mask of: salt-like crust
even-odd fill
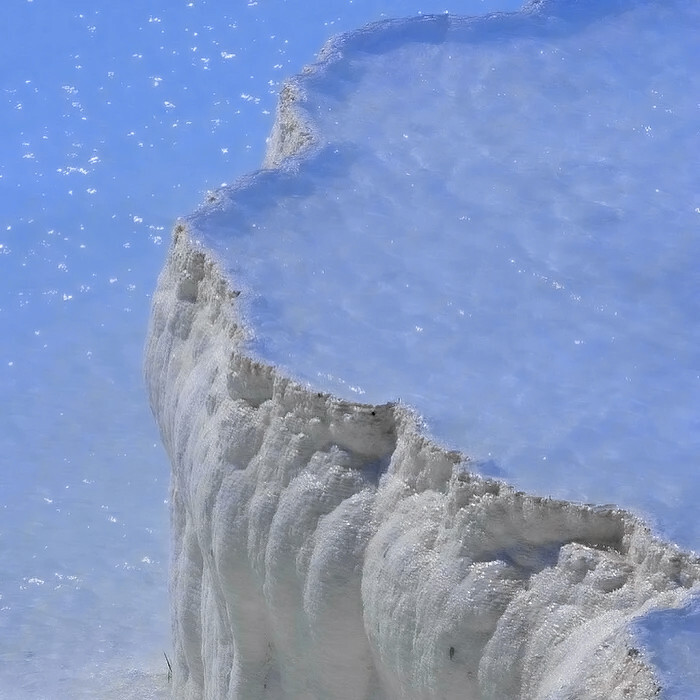
[[[173,690],[177,698],[290,698],[327,700],[461,698],[497,699],[574,698],[652,698],[660,692],[652,668],[629,634],[628,623],[651,608],[681,606],[700,581],[700,561],[653,536],[645,525],[624,510],[581,505],[528,495],[470,473],[468,459],[427,440],[412,412],[400,404],[375,406],[343,401],[298,384],[248,355],[234,285],[187,224],[179,223],[155,296],[145,362],[151,403],[172,463],[171,508],[173,539],[171,584],[174,639]],[[292,83],[283,90],[265,164],[274,167],[313,144],[313,130],[294,109],[299,86]]]
[[[462,457],[427,441],[412,413],[400,404],[377,406],[348,403],[303,387],[247,356],[231,283],[179,225],[155,297],[146,361],[150,397],[172,465],[172,609],[175,649],[173,686],[176,697],[191,698],[566,698],[648,698],[658,693],[653,672],[630,640],[626,623],[652,607],[679,606],[700,579],[700,563],[689,555],[656,539],[642,523],[622,510],[572,504],[519,493],[504,484],[470,474]]]

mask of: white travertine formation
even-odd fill
[[[416,418],[401,405],[372,406],[349,403],[306,389],[247,357],[240,345],[246,334],[236,315],[236,293],[211,259],[191,241],[185,226],[179,226],[155,297],[146,364],[151,399],[173,467],[171,503],[173,532],[172,603],[175,637],[174,687],[177,698],[421,699],[434,698],[648,698],[658,692],[653,673],[632,644],[624,625],[651,607],[679,606],[700,579],[700,562],[653,537],[644,525],[624,511],[571,504],[517,493],[503,484],[471,475],[460,455],[444,451],[421,436]]]
[[[423,436],[419,419],[402,404],[370,405],[348,402],[300,384],[251,356],[245,343],[250,333],[239,312],[235,279],[224,271],[216,255],[201,245],[191,222],[176,226],[172,247],[155,296],[146,359],[150,400],[172,463],[171,509],[174,546],[171,583],[175,650],[173,685],[175,697],[259,700],[417,700],[463,698],[477,700],[654,698],[660,691],[652,669],[630,635],[627,623],[652,608],[681,606],[700,581],[700,561],[653,536],[644,524],[622,509],[581,505],[529,495],[471,473],[467,457],[444,449]],[[275,167],[313,142],[312,129],[295,110],[295,86],[284,90],[265,166]]]

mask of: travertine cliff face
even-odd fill
[[[347,403],[300,386],[247,356],[243,344],[246,334],[237,317],[235,291],[184,225],[179,225],[155,296],[146,365],[151,402],[172,462],[172,611],[175,646],[174,691],[181,698],[423,699],[428,698],[648,698],[656,694],[654,675],[627,635],[626,623],[652,606],[679,606],[700,577],[699,561],[653,538],[645,526],[625,512],[533,497],[470,474],[468,461],[423,439],[414,416],[399,404],[376,406]]]

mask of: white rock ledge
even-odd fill
[[[630,640],[626,623],[653,607],[679,607],[700,580],[700,561],[654,537],[645,525],[625,511],[561,502],[516,492],[507,485],[470,474],[464,457],[427,441],[410,411],[398,404],[375,406],[350,403],[308,390],[247,356],[241,345],[246,333],[237,319],[236,294],[210,257],[193,243],[184,225],[179,225],[155,297],[145,364],[150,398],[172,465],[172,610],[175,650],[173,687],[176,698],[316,698],[320,700],[406,698],[648,698],[659,692],[654,674]]]
[[[151,404],[172,464],[171,505],[173,540],[171,587],[174,640],[173,689],[175,698],[340,700],[439,699],[651,698],[660,692],[653,670],[630,636],[627,623],[650,609],[681,606],[700,581],[700,560],[654,537],[643,523],[624,510],[570,503],[532,496],[469,472],[468,457],[444,449],[423,437],[417,418],[402,404],[370,405],[351,403],[304,387],[248,355],[233,284],[186,223],[179,224],[155,295],[145,365]],[[311,130],[295,116],[293,86],[284,90],[266,164],[273,167],[312,142]]]

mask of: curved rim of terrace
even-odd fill
[[[382,54],[405,42],[441,43],[450,32],[452,37],[469,41],[473,32],[488,29],[486,40],[498,41],[518,21],[518,29],[523,30],[523,19],[529,22],[529,27],[543,37],[552,38],[578,32],[583,25],[622,13],[643,3],[636,0],[611,0],[603,7],[575,0],[527,0],[520,10],[471,16],[446,14],[432,14],[396,19],[384,19],[332,37],[322,48],[316,61],[304,67],[301,72],[285,80],[280,90],[276,116],[262,168],[240,177],[234,182],[208,191],[203,202],[191,214],[178,218],[173,231],[173,245],[186,239],[188,244],[206,256],[229,289],[232,308],[243,343],[242,354],[254,366],[272,371],[273,375],[299,388],[331,401],[334,406],[363,412],[389,409],[397,411],[397,419],[414,425],[423,442],[452,457],[456,469],[484,482],[498,482],[520,493],[505,477],[486,475],[469,471],[473,460],[464,450],[446,445],[430,434],[418,408],[397,398],[379,404],[344,398],[331,391],[316,388],[311,381],[300,380],[282,367],[261,358],[245,344],[256,334],[237,299],[243,292],[254,291],[245,285],[237,286],[230,273],[225,270],[225,260],[198,237],[198,219],[221,209],[240,192],[267,187],[271,180],[293,180],[303,165],[333,143],[330,138],[327,145],[313,117],[306,108],[310,81],[321,80],[351,51]],[[637,512],[634,507],[573,500],[532,493],[533,498],[588,508],[616,515],[647,530],[655,538],[700,561],[700,550],[679,546],[669,537],[650,524],[649,518]],[[576,20],[573,27],[567,20]]]

